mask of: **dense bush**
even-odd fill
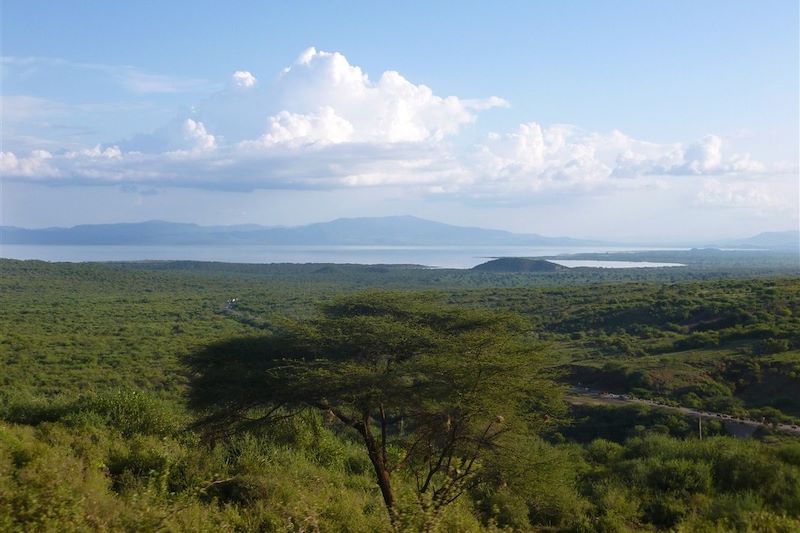
[[[372,286],[431,291],[451,303],[511,311],[521,315],[532,337],[544,342],[553,371],[570,379],[597,378],[596,385],[718,411],[745,414],[779,422],[800,415],[800,289],[794,264],[793,277],[720,280],[719,271],[696,269],[684,273],[566,272],[565,276],[485,274],[388,267],[166,263],[111,265],[78,265],[0,261],[0,531],[382,531],[389,527],[370,461],[347,427],[306,411],[261,430],[220,436],[207,444],[192,430],[193,417],[183,409],[188,378],[182,358],[215,343],[268,334],[282,319],[307,317],[315,304],[345,292]],[[570,421],[562,412],[546,411],[556,420],[545,434],[510,444],[486,463],[463,497],[442,516],[437,526],[444,531],[514,530],[611,531],[671,529],[683,532],[749,531],[800,532],[800,443],[765,430],[749,441],[726,438],[719,422],[704,422],[702,442],[694,422],[677,415],[642,408],[575,406]],[[396,490],[413,498],[416,480],[400,474]],[[412,530],[422,521],[412,508],[403,509],[402,523]],[[232,296],[242,299],[236,314],[223,311],[221,305]],[[753,274],[744,266],[735,277]]]

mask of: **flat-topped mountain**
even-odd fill
[[[82,225],[69,228],[26,229],[8,226],[0,228],[0,243],[7,244],[139,245],[233,244],[310,245],[479,245],[586,246],[601,244],[595,241],[582,240],[563,237],[546,237],[534,234],[519,234],[506,231],[451,225],[410,216],[390,216],[370,218],[342,218],[327,222],[294,227],[236,226],[203,226],[192,224],[152,221],[137,223]]]
[[[0,244],[59,245],[353,245],[376,246],[478,246],[589,247],[608,246],[613,243],[565,237],[547,237],[536,234],[513,233],[508,231],[452,225],[410,216],[389,216],[385,217],[342,218],[331,221],[291,227],[264,226],[252,224],[224,226],[204,226],[195,224],[158,221],[126,223],[79,225],[70,228],[60,227],[29,229],[10,226],[0,226]],[[763,233],[749,238],[719,242],[716,246],[782,250],[797,250],[800,242],[800,234],[796,231]],[[649,245],[646,243],[630,244],[639,247]],[[651,245],[664,246],[663,241]]]
[[[546,260],[515,257],[505,257],[491,260],[473,267],[472,270],[487,272],[502,272],[506,273],[521,272],[552,272],[569,269],[566,267]]]

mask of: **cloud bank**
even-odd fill
[[[797,169],[776,168],[754,160],[747,154],[727,154],[723,138],[711,134],[699,140],[662,144],[636,139],[616,130],[609,133],[588,132],[571,125],[542,125],[535,122],[522,123],[511,131],[491,133],[476,139],[465,139],[465,129],[490,109],[509,107],[509,103],[497,96],[475,99],[436,95],[430,87],[413,83],[396,71],[387,71],[374,80],[340,54],[308,49],[271,81],[265,82],[247,70],[235,70],[225,88],[195,105],[158,130],[108,144],[80,149],[38,149],[25,154],[6,152],[0,153],[0,173],[6,179],[52,184],[176,186],[228,190],[291,188],[321,189],[390,186],[412,187],[424,194],[498,202],[524,202],[545,194],[577,194],[661,186],[673,179],[704,179],[697,201],[707,205],[769,205],[769,192],[751,181],[767,174],[793,172]],[[120,71],[133,91],[152,92],[174,90],[175,81],[126,68]]]

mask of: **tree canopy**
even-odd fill
[[[401,506],[392,484],[392,476],[399,472],[415,480],[415,500],[429,524],[434,522],[442,509],[465,492],[492,455],[512,453],[508,446],[521,434],[528,434],[543,422],[542,409],[533,409],[552,400],[556,388],[538,375],[540,362],[520,322],[513,315],[454,306],[395,293],[371,292],[344,297],[321,306],[317,315],[307,321],[282,323],[271,335],[219,344],[193,356],[189,362],[193,372],[191,404],[204,415],[200,423],[212,434],[257,427],[308,409],[315,409],[358,434],[366,450],[392,522],[397,526]]]

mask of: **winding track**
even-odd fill
[[[800,426],[789,424],[773,424],[768,422],[742,418],[738,418],[728,414],[703,411],[685,407],[666,405],[650,400],[641,399],[625,395],[607,393],[582,387],[572,387],[565,400],[572,404],[591,403],[599,403],[617,405],[644,405],[655,408],[680,413],[686,416],[703,419],[715,419],[725,422],[737,424],[754,428],[767,428],[800,436]]]

